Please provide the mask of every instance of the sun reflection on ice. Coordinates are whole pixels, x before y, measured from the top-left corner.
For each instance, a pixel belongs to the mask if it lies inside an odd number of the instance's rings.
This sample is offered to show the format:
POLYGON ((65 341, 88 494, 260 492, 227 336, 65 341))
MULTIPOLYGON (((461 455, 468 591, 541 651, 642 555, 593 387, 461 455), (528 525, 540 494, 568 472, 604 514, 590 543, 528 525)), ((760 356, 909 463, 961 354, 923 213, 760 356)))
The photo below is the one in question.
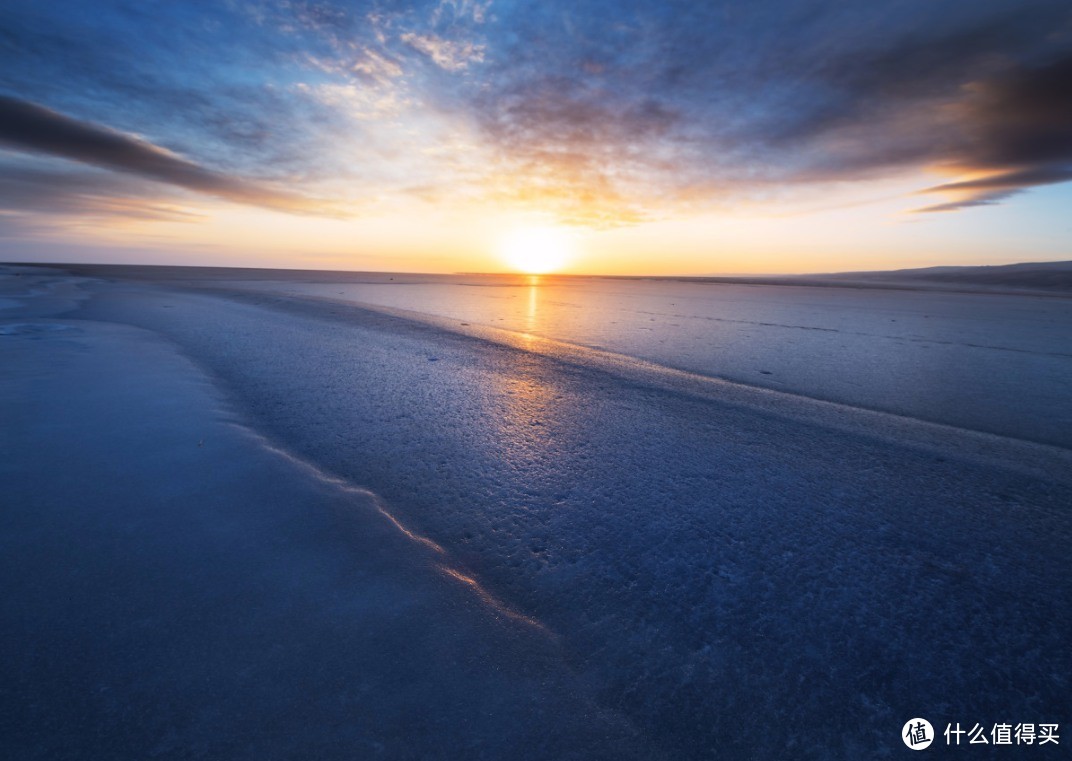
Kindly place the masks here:
POLYGON ((540 275, 530 275, 528 289, 528 305, 526 315, 526 338, 532 339, 531 333, 535 330, 538 311, 539 301, 540 275))

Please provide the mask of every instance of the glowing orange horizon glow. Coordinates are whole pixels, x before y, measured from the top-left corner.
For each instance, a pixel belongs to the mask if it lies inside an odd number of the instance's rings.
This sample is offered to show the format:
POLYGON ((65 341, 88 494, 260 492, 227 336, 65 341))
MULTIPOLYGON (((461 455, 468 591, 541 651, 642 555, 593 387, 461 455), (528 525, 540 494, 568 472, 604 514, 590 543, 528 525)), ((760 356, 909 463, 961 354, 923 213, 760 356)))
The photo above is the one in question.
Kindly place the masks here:
MULTIPOLYGON (((551 210, 521 212, 507 205, 461 202, 432 207, 423 202, 388 205, 346 218, 321 218, 200 199, 182 206, 173 217, 117 218, 106 215, 74 221, 11 239, 11 260, 131 263, 423 273, 491 273, 656 276, 762 275, 799 274, 960 264, 1001 264, 1024 260, 1025 233, 1010 207, 953 214, 912 214, 920 205, 919 188, 937 186, 934 173, 917 173, 868 186, 874 197, 865 203, 851 202, 857 190, 797 198, 764 205, 745 205, 654 216, 635 224, 597 229, 557 222, 551 210), (966 217, 986 242, 961 234, 966 217), (419 211, 423 224, 411 223, 419 211)), ((1041 261, 1067 258, 1064 235, 1032 234, 1032 256, 1041 261)), ((1042 211, 1023 219, 1041 225, 1041 213, 1063 208, 1059 190, 1042 188, 1031 191, 1042 211)))

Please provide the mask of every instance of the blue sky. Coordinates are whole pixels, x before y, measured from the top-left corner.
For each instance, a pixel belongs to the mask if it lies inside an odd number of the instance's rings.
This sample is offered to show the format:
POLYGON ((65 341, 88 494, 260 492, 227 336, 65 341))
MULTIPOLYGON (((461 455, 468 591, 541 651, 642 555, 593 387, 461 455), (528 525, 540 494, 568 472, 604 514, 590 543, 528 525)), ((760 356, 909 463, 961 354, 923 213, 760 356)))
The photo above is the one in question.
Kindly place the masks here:
POLYGON ((1068 183, 1072 176, 1072 8, 1065 2, 801 2, 697 3, 632 0, 582 3, 452 2, 9 2, 0 7, 0 251, 3 258, 114 258, 176 261, 448 270, 493 263, 494 236, 517 226, 567 227, 581 240, 580 269, 627 271, 799 271, 858 266, 1069 258, 1068 183), (258 241, 266 228, 287 245, 258 241), (824 241, 840 258, 822 257, 824 241))

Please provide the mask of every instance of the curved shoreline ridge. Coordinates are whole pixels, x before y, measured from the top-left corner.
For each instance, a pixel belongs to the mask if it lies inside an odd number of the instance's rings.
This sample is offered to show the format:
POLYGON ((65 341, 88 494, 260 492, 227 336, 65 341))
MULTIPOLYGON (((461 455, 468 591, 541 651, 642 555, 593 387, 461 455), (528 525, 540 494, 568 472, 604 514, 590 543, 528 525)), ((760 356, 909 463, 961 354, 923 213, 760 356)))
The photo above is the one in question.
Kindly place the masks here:
POLYGON ((896 750, 902 717, 1012 717, 1046 723, 1067 700, 1072 665, 1068 543, 1072 536, 1070 449, 967 430, 715 378, 536 332, 304 290, 287 294, 276 281, 90 279, 23 268, 0 277, 0 311, 1 401, 8 424, 0 434, 5 476, 20 509, 8 515, 8 620, 22 622, 0 643, 14 659, 18 685, 36 696, 0 720, 26 758, 43 757, 34 728, 67 722, 51 751, 104 725, 132 756, 200 747, 207 756, 237 758, 310 749, 316 757, 661 758, 773 758, 802 743, 836 759, 896 750), (70 703, 55 702, 56 689, 79 685, 70 703), (144 705, 139 720, 122 722, 130 701, 144 705), (75 641, 95 657, 60 656, 75 641), (996 673, 1010 689, 990 689, 996 673))

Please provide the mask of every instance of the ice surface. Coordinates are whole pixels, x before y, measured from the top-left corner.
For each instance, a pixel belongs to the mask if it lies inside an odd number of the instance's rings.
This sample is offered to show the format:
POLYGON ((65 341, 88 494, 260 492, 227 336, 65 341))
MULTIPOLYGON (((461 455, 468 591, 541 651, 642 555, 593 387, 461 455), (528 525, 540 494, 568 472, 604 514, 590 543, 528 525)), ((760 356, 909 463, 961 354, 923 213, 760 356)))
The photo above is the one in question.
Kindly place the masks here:
POLYGON ((373 495, 321 475, 233 422, 207 378, 167 344, 149 333, 102 323, 39 321, 40 331, 0 332, 0 478, 3 484, 0 542, 0 663, 0 756, 18 761, 76 759, 493 759, 656 758, 624 718, 594 703, 591 690, 572 673, 556 640, 493 600, 482 599, 446 557, 383 514, 373 495))
POLYGON ((1072 446, 1072 327, 1072 299, 1042 296, 661 281, 559 278, 526 279, 460 277, 368 283, 248 282, 244 287, 316 296, 416 311, 525 332, 650 360, 667 366, 837 402, 1036 441, 1072 446))
MULTIPOLYGON (((665 758, 873 758, 905 752, 898 733, 905 720, 922 715, 934 724, 1066 721, 1070 711, 1072 592, 1067 548, 1072 537, 1070 453, 995 438, 990 452, 1007 452, 1010 465, 973 459, 972 435, 948 431, 941 451, 917 445, 901 424, 883 430, 808 422, 806 415, 782 415, 785 405, 809 406, 808 399, 784 396, 767 408, 670 388, 642 365, 626 374, 580 351, 567 362, 524 348, 524 339, 510 346, 432 324, 283 293, 278 282, 214 286, 211 292, 121 282, 92 284, 93 297, 67 318, 132 324, 167 338, 202 368, 270 441, 346 481, 371 489, 404 526, 443 547, 451 568, 508 608, 548 631, 606 712, 623 714, 665 758), (1010 466, 1038 452, 1050 473, 1010 466)), ((865 301, 855 320, 817 306, 811 320, 822 326, 867 324, 865 301)), ((1004 350, 1013 366, 1057 338, 1029 338, 1023 329, 1022 352, 1004 350)), ((577 308, 556 335, 585 320, 597 330, 598 318, 577 308)), ((474 715, 467 730, 478 738, 492 730, 474 715)), ((476 321, 474 307, 465 306, 452 316, 476 321)), ((426 311, 438 310, 430 291, 419 300, 426 311)), ((315 687, 333 692, 335 683, 313 680, 315 687)), ((509 678, 495 688, 512 694, 509 678)), ((1052 399, 1068 391, 1046 387, 1052 399)), ((1030 313, 1024 324, 1046 323, 1030 313)))

